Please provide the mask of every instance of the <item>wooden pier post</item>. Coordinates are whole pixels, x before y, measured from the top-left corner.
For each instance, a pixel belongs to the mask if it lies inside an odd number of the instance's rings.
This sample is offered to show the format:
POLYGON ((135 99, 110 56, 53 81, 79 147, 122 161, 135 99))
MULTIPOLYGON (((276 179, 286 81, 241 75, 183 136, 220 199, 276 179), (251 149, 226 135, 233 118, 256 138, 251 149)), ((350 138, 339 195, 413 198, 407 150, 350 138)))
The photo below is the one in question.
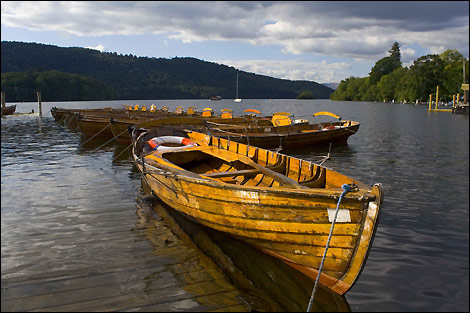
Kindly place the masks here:
POLYGON ((432 108, 432 94, 430 94, 429 99, 429 105, 428 110, 431 110, 432 108))
POLYGON ((41 92, 38 91, 37 93, 38 103, 39 111, 39 115, 42 116, 42 111, 41 96, 41 92))
POLYGON ((463 81, 462 88, 464 91, 464 97, 463 104, 466 104, 467 102, 467 95, 468 85, 467 83, 467 87, 465 90, 463 86, 466 84, 465 66, 465 58, 463 61, 463 81))
POLYGON ((437 85, 436 94, 436 103, 435 107, 436 111, 438 109, 439 93, 439 85, 437 85))
POLYGON ((5 96, 4 92, 1 92, 1 102, 2 108, 5 108, 6 106, 5 100, 5 96))

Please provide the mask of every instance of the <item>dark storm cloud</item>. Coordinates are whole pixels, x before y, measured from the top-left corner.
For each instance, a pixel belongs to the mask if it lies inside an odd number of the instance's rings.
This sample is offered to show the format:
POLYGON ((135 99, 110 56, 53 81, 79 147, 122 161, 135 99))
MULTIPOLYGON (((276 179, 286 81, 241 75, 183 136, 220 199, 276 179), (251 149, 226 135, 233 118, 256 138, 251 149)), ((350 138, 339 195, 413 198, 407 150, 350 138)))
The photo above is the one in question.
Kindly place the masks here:
POLYGON ((385 55, 395 41, 408 50, 410 56, 414 53, 410 47, 419 47, 433 53, 453 48, 468 56, 469 6, 467 1, 307 1, 303 2, 287 1, 227 1, 109 1, 41 1, 37 2, 3 1, 2 6, 2 24, 14 27, 27 28, 31 30, 58 30, 81 36, 152 34, 167 34, 169 38, 186 42, 215 40, 220 41, 234 40, 255 45, 279 45, 284 53, 295 54, 311 53, 362 59, 376 58, 385 55))

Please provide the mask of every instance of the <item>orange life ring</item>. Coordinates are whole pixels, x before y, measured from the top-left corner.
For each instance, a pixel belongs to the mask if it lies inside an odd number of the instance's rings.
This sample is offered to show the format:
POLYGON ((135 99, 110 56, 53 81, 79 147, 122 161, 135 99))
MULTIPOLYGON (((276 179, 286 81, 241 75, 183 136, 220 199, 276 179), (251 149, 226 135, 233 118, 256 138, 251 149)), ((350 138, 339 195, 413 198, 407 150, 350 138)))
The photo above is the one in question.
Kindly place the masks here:
POLYGON ((184 137, 172 136, 163 136, 161 137, 155 137, 146 142, 148 143, 148 144, 152 150, 158 151, 175 150, 188 148, 197 146, 197 144, 189 139, 184 137), (162 144, 178 144, 183 145, 179 147, 165 146, 162 144))

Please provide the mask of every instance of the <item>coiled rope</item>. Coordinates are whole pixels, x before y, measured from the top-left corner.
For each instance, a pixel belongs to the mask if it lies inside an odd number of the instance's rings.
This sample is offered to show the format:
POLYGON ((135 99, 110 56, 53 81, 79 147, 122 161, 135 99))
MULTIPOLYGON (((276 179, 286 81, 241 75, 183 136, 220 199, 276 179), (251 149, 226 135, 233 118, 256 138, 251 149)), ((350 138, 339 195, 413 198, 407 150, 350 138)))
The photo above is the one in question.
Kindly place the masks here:
POLYGON ((343 190, 338 200, 338 201, 335 214, 330 230, 326 245, 320 266, 318 270, 318 275, 317 275, 308 306, 307 311, 308 312, 310 312, 312 304, 313 304, 314 298, 315 293, 318 286, 319 278, 320 278, 323 267, 323 266, 329 246, 335 224, 339 210, 339 206, 344 195, 351 191, 351 186, 347 184, 343 184, 342 186, 343 190))

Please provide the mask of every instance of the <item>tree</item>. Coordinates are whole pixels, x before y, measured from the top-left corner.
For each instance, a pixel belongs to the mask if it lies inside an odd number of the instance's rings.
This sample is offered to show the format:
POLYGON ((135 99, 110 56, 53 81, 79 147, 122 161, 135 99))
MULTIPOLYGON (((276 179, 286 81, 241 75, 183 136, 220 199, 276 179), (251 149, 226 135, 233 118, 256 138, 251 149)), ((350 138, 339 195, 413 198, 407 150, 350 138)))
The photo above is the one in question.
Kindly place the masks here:
POLYGON ((439 55, 444 64, 444 70, 443 74, 444 78, 442 84, 442 95, 446 95, 450 96, 457 93, 461 92, 461 85, 463 82, 463 74, 462 68, 465 61, 466 67, 466 72, 468 76, 468 62, 458 51, 453 49, 449 49, 439 55))
POLYGON ((402 67, 401 56, 400 50, 398 42, 395 42, 390 50, 389 50, 391 61, 393 65, 393 67, 397 68, 402 67))
POLYGON ((314 99, 314 96, 312 92, 310 91, 303 91, 298 97, 297 95, 297 99, 314 99))
POLYGON ((425 99, 431 94, 435 92, 437 85, 442 86, 443 82, 444 62, 437 54, 431 54, 429 55, 423 56, 414 61, 409 70, 410 74, 408 78, 409 84, 408 88, 410 93, 414 95, 418 98, 425 99))
POLYGON ((400 67, 395 70, 389 74, 384 75, 381 79, 377 84, 377 95, 379 98, 379 100, 383 100, 389 102, 394 99, 399 100, 411 100, 409 99, 399 99, 396 94, 398 84, 406 71, 403 67, 400 67))
POLYGON ((402 66, 401 59, 401 55, 399 47, 399 43, 395 42, 392 47, 389 51, 390 55, 379 60, 376 63, 369 74, 371 79, 371 84, 377 84, 383 76, 389 74, 398 68, 402 66))

